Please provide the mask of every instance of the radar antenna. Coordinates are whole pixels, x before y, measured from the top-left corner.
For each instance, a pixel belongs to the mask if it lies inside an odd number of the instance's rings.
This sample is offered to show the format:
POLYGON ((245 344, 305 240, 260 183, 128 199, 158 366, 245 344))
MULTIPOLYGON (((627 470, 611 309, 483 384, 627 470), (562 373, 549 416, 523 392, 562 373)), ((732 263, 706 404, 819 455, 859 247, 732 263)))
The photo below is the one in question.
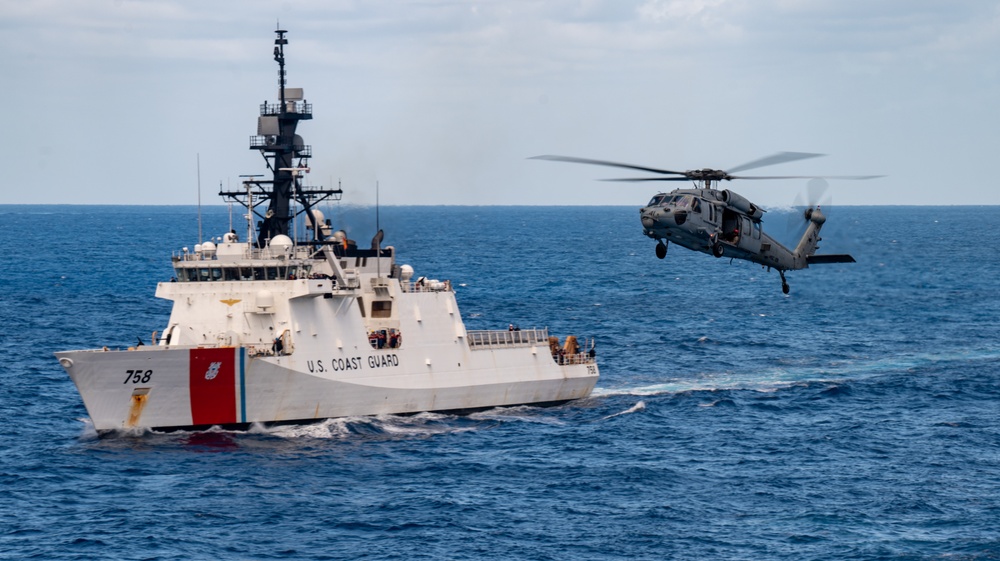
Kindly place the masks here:
MULTIPOLYGON (((302 88, 287 88, 284 48, 288 43, 285 30, 277 29, 273 56, 279 67, 279 100, 276 104, 265 101, 260 107, 257 134, 250 137, 249 148, 260 152, 272 176, 270 180, 247 178, 240 189, 220 190, 220 196, 243 205, 247 210, 248 220, 259 219, 257 245, 262 247, 273 236, 289 234, 290 224, 297 214, 310 213, 314 205, 327 199, 340 200, 343 190, 304 185, 302 175, 291 170, 308 169, 308 160, 312 156, 311 149, 295 131, 300 120, 312 120, 312 105, 305 101, 302 88), (291 202, 294 198, 303 206, 299 212, 293 211, 291 202), (267 202, 266 211, 259 212, 255 209, 267 202)), ((314 233, 315 241, 320 241, 318 228, 314 233)))

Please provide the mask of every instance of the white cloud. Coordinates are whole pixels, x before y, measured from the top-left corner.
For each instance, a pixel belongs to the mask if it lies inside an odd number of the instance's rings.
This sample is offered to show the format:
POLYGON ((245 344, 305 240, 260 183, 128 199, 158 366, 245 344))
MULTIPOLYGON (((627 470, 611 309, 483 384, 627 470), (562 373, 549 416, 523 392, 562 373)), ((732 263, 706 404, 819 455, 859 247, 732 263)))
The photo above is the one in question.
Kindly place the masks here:
MULTIPOLYGON (((41 166, 54 177, 101 178, 97 189, 66 189, 54 198, 73 202, 190 202, 180 195, 193 176, 186 162, 201 152, 205 179, 223 180, 261 169, 260 158, 243 144, 255 128, 257 104, 275 96, 275 66, 269 55, 276 21, 290 31, 288 78, 314 102, 315 120, 304 124, 301 132, 314 147, 317 183, 341 176, 358 190, 378 177, 399 203, 628 203, 647 197, 641 188, 595 183, 603 170, 524 160, 551 151, 668 167, 729 166, 780 150, 829 152, 830 158, 775 168, 775 173, 888 173, 878 185, 849 191, 838 202, 934 202, 940 184, 977 183, 976 166, 992 157, 1000 118, 991 108, 998 93, 999 8, 982 2, 821 0, 457 1, 288 1, 278 7, 262 0, 232 4, 186 1, 20 2, 1 0, 0 72, 21 86, 0 92, 4 107, 45 107, 10 116, 3 152, 18 163, 10 181, 30 185, 41 166), (105 169, 110 163, 121 171, 108 179, 105 169)), ((795 187, 739 186, 763 201, 785 202, 795 187)), ((0 202, 39 202, 54 199, 36 190, 7 190, 0 202)), ((970 195, 970 202, 1000 202, 1000 192, 970 195)))

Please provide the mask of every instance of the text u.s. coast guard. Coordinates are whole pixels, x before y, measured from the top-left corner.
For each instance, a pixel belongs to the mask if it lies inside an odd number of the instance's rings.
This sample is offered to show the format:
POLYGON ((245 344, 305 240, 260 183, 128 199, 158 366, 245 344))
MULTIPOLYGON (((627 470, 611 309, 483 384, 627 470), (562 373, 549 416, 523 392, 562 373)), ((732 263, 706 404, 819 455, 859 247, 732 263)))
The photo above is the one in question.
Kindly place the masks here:
POLYGON ((400 362, 398 356, 392 352, 387 354, 371 355, 365 360, 360 356, 341 358, 335 358, 328 361, 321 360, 307 360, 306 364, 310 373, 336 372, 342 371, 359 370, 366 366, 370 369, 390 368, 399 366, 400 362))

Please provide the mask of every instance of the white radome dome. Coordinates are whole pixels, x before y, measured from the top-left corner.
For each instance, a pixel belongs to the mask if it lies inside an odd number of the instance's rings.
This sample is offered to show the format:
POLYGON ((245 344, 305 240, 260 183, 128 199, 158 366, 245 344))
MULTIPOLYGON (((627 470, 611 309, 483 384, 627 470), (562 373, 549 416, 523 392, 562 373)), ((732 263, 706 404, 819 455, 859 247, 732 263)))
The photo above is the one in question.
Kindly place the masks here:
POLYGON ((291 251, 294 245, 292 239, 286 235, 280 234, 270 239, 269 247, 274 255, 281 255, 286 256, 291 254, 291 251))
POLYGON ((404 282, 408 282, 412 277, 414 273, 413 267, 407 264, 405 264, 400 267, 400 274, 401 278, 404 282))

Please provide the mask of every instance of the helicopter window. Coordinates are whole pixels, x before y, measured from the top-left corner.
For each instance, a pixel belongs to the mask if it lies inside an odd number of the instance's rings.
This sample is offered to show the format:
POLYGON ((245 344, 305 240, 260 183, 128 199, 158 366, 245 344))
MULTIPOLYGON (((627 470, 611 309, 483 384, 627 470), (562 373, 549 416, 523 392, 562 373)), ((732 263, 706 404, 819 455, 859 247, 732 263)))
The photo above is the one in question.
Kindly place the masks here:
POLYGON ((664 202, 665 196, 663 195, 658 195, 653 197, 647 205, 648 207, 656 206, 664 202))
POLYGON ((753 225, 753 238, 756 239, 760 239, 761 233, 761 227, 759 222, 754 222, 753 225))
POLYGON ((687 208, 691 202, 690 197, 684 196, 676 197, 675 204, 676 208, 687 208))
POLYGON ((745 235, 749 235, 750 233, 750 221, 747 217, 743 217, 741 223, 742 221, 742 234, 745 235))
POLYGON ((701 212, 701 208, 700 204, 699 199, 695 198, 693 201, 692 208, 693 212, 699 213, 701 212))

